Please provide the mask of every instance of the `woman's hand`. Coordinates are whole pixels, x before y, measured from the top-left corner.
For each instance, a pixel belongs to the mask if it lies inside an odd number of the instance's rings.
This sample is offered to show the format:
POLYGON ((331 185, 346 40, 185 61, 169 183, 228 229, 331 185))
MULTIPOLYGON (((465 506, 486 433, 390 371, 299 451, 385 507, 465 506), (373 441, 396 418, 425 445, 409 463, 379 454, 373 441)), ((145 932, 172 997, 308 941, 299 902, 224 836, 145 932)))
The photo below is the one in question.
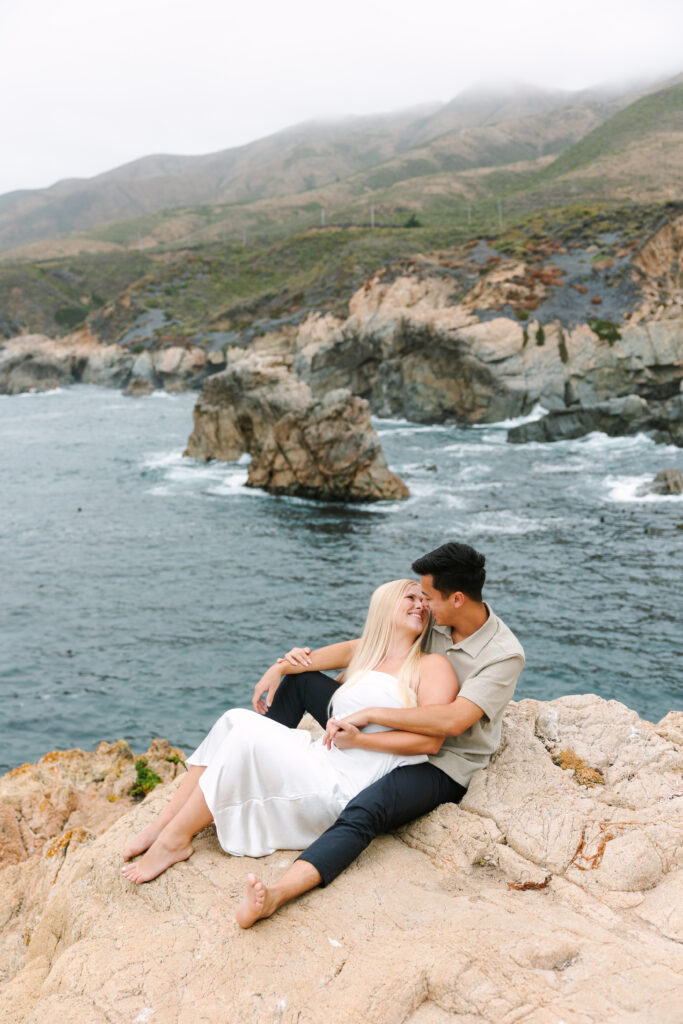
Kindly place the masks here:
POLYGON ((294 666, 309 667, 312 663, 310 656, 311 652, 311 647, 295 647, 285 654, 283 658, 278 658, 276 663, 280 664, 286 662, 294 666))
POLYGON ((344 719, 335 723, 337 727, 332 743, 337 748, 342 750, 355 748, 361 745, 360 737, 363 735, 358 727, 344 719))
POLYGON ((371 709, 366 709, 340 719, 333 717, 328 720, 327 727, 323 739, 323 745, 330 749, 334 745, 341 749, 346 749, 360 744, 351 742, 353 737, 357 737, 363 727, 369 723, 368 713, 371 709), (340 736, 340 732, 344 732, 344 738, 340 736), (336 742, 338 737, 341 742, 336 742))
POLYGON ((277 664, 270 667, 264 674, 256 685, 254 689, 252 700, 252 706, 255 711, 260 714, 265 715, 270 707, 281 680, 281 671, 277 664), (265 704, 263 699, 265 694, 265 704))

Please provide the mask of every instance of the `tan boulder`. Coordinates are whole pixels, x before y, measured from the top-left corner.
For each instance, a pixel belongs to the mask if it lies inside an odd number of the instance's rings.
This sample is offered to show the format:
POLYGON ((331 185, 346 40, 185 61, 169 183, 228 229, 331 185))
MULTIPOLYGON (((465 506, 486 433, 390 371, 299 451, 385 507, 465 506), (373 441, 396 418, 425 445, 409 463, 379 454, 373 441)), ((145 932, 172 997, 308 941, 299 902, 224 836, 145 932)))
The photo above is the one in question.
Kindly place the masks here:
POLYGON ((235 462, 243 453, 253 453, 276 422, 289 412, 306 405, 310 399, 310 392, 306 384, 296 379, 289 371, 287 364, 276 355, 241 354, 224 371, 208 378, 193 411, 194 427, 184 454, 205 461, 212 459, 235 462))
MULTIPOLYGON (((47 754, 37 763, 20 765, 0 778, 0 867, 21 861, 42 850, 46 842, 62 833, 82 827, 98 834, 135 803, 128 793, 136 779, 135 758, 128 744, 121 740, 115 743, 101 743, 93 753, 80 750, 55 751, 47 754)), ((175 778, 183 752, 171 747, 166 740, 155 740, 145 755, 149 766, 164 782, 175 778)))
POLYGON ((249 467, 248 486, 261 488, 272 493, 334 501, 370 501, 398 499, 409 497, 409 490, 399 477, 388 469, 377 434, 371 423, 368 403, 345 390, 335 390, 298 411, 287 414, 274 425, 249 467))

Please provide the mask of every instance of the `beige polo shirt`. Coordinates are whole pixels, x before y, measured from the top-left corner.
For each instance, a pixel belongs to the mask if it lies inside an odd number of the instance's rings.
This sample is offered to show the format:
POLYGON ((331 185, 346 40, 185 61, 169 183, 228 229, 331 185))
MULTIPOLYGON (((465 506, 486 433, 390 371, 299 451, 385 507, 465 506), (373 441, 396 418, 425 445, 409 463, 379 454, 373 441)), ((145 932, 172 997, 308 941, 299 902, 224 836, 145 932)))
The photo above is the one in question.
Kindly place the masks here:
POLYGON ((513 695, 516 683, 524 664, 524 650, 514 634, 494 613, 487 603, 489 616, 483 627, 459 643, 453 643, 450 627, 432 625, 426 641, 426 650, 430 653, 439 653, 446 656, 456 672, 460 685, 459 696, 466 698, 482 709, 484 715, 465 732, 455 737, 447 737, 438 753, 430 756, 429 760, 457 782, 466 787, 477 770, 486 766, 500 742, 504 709, 513 695))

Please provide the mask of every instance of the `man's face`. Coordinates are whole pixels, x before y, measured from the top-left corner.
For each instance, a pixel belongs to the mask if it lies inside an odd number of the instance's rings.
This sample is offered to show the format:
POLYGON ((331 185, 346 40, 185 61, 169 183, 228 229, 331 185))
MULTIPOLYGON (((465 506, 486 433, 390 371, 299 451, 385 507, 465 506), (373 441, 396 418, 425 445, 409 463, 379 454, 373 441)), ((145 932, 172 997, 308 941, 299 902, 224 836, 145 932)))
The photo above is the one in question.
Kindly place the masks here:
POLYGON ((455 625, 454 618, 460 602, 457 598, 462 596, 457 593, 444 597, 433 585, 433 579, 432 575, 420 576, 420 585, 423 598, 436 624, 443 626, 455 625))

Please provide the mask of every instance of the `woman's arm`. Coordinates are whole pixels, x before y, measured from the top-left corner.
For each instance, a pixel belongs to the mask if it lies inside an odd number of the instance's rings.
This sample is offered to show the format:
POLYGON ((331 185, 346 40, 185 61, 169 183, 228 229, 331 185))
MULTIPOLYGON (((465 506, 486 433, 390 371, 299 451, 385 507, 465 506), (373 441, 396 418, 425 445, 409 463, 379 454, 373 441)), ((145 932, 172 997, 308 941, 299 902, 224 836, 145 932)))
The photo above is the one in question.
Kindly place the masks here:
POLYGON ((280 660, 268 668, 255 687, 252 699, 252 706, 257 713, 265 714, 270 705, 283 675, 298 674, 307 671, 324 671, 332 669, 344 668, 348 665, 360 640, 356 638, 322 647, 307 654, 307 664, 286 660, 280 660), (265 693, 265 705, 263 699, 265 693))
MULTIPOLYGON (((325 744, 330 747, 332 743, 341 749, 355 748, 402 754, 437 753, 443 743, 445 736, 430 736, 416 732, 412 733, 395 729, 387 731, 367 733, 362 731, 350 720, 332 718, 328 724, 324 739, 325 744)), ((418 689, 418 706, 441 705, 451 703, 457 695, 459 688, 457 677, 451 665, 442 654, 423 655, 420 664, 420 679, 418 689)))

